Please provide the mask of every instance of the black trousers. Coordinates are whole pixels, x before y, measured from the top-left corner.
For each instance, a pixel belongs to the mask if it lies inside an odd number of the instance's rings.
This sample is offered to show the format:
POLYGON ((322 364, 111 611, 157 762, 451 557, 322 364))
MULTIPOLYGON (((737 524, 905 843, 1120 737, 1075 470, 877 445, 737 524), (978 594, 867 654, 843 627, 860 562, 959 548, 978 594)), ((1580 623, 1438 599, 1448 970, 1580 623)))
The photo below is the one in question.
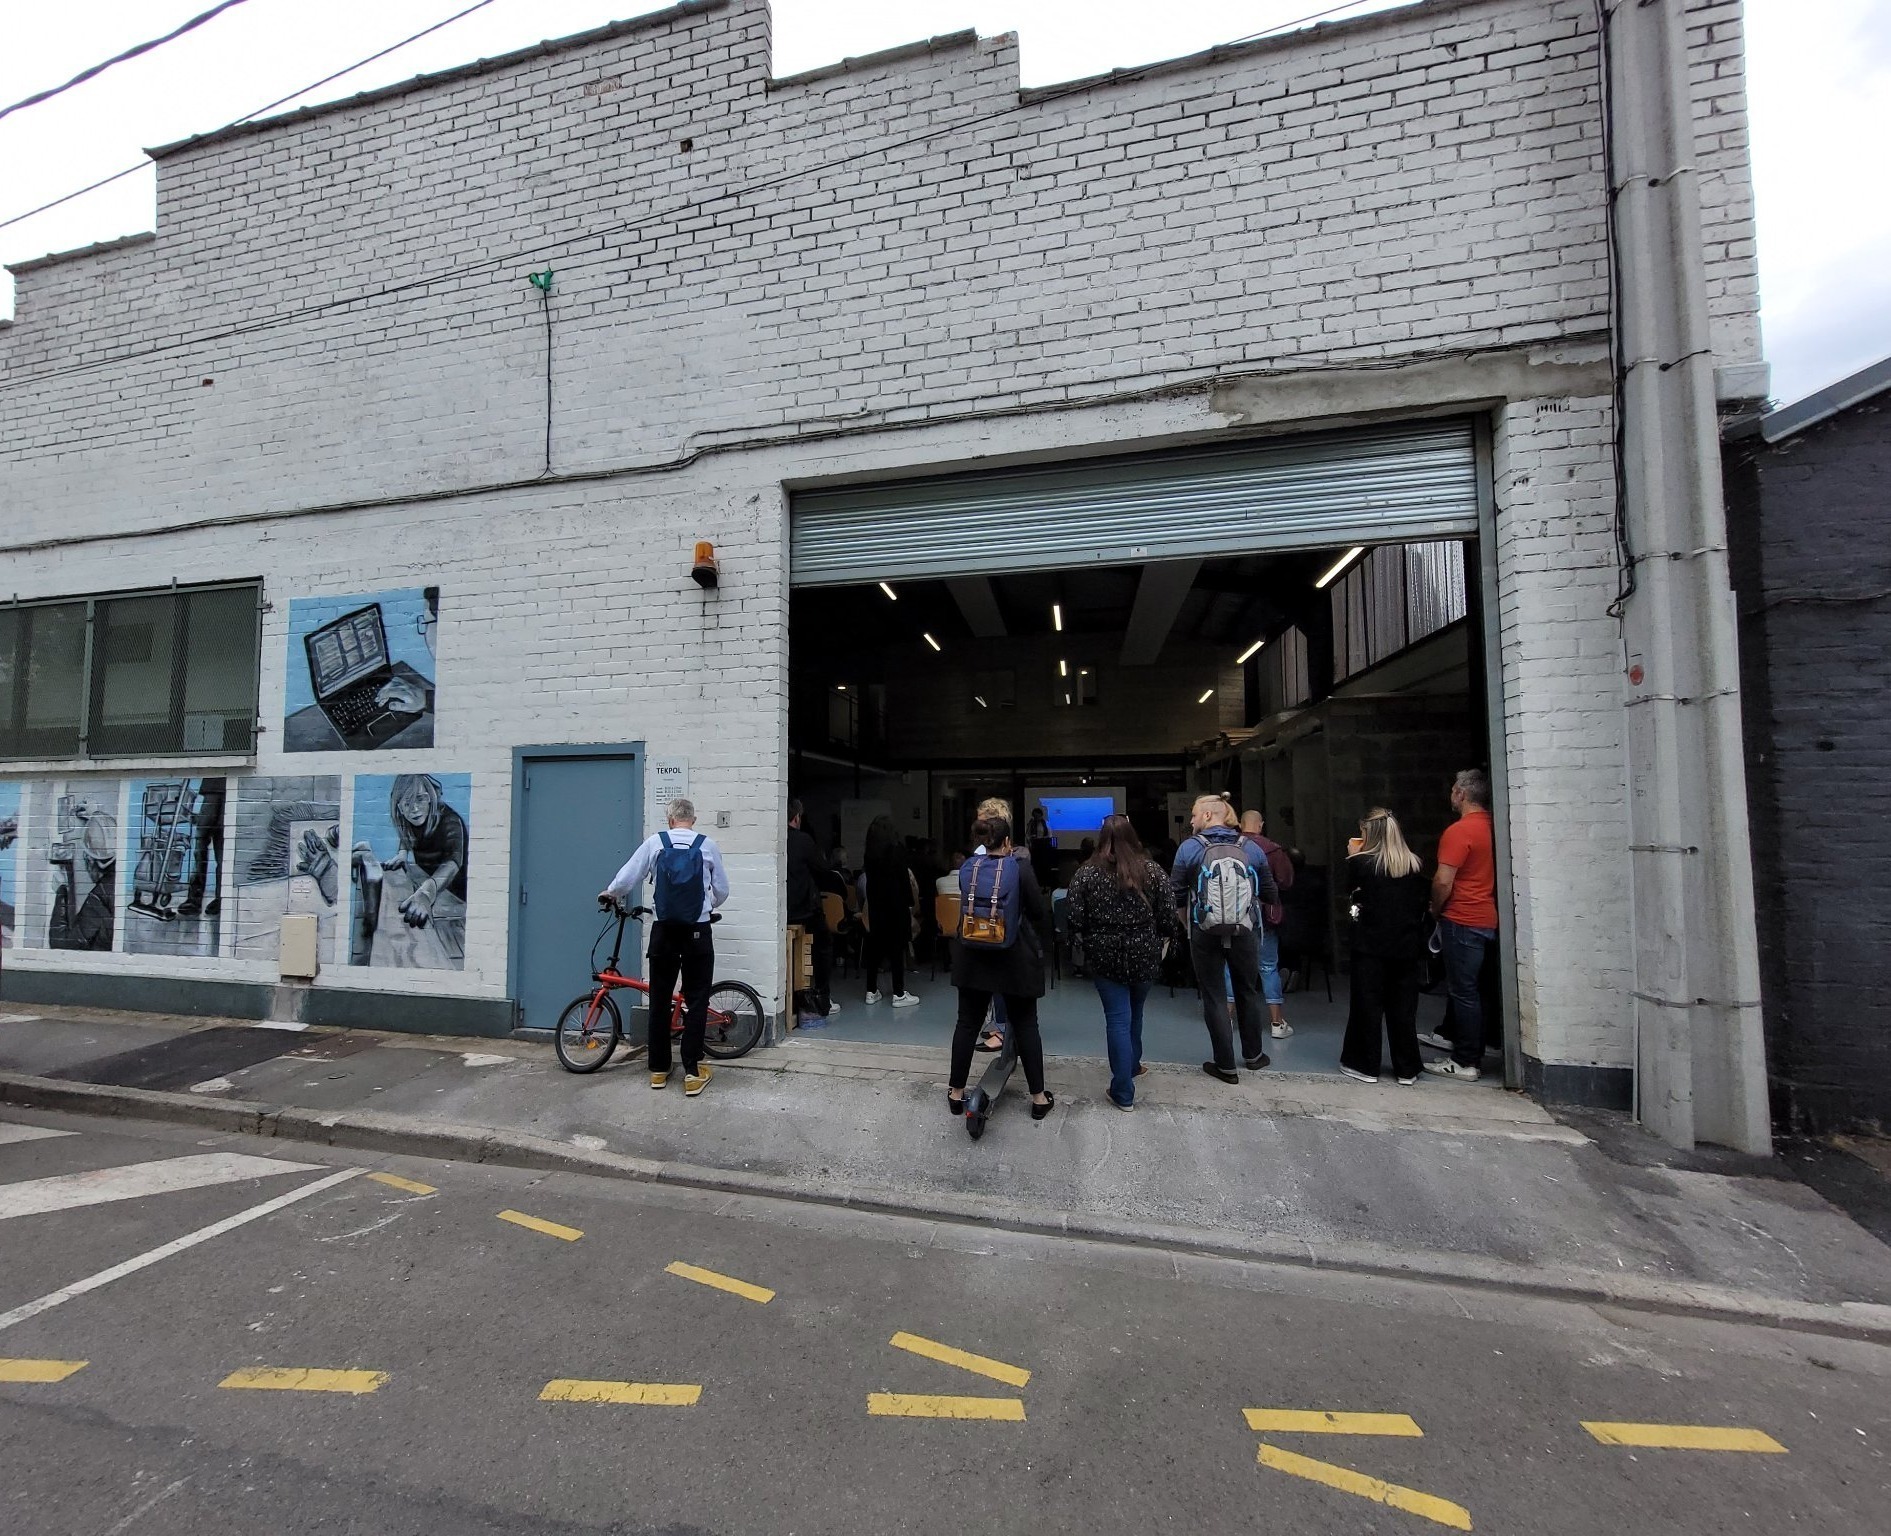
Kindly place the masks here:
POLYGON ((1222 968, 1227 967, 1235 997, 1235 1006, 1243 1059, 1254 1060, 1264 1054, 1259 973, 1259 939, 1257 933, 1245 932, 1223 938, 1203 934, 1191 924, 1189 932, 1190 949, 1215 1064, 1226 1072, 1239 1066, 1234 1053, 1234 1031, 1228 1016, 1222 968))
POLYGON ((824 914, 818 910, 811 915, 791 919, 792 925, 807 931, 811 937, 812 975, 810 985, 804 995, 810 1012, 826 1015, 831 999, 831 982, 834 944, 832 934, 827 927, 824 914))
POLYGON ((878 975, 883 965, 890 971, 893 992, 897 995, 905 992, 905 963, 910 925, 910 913, 902 911, 895 914, 873 914, 872 925, 866 934, 864 967, 868 992, 877 990, 878 975))
POLYGON ((684 1001, 684 1023, 681 1045, 682 1064, 686 1073, 693 1072, 702 1059, 709 992, 713 984, 714 949, 711 925, 653 922, 647 955, 647 978, 650 988, 650 1022, 648 1034, 648 1061, 651 1072, 668 1072, 671 1067, 671 1001, 680 974, 684 1001))
MULTIPOLYGON (((1030 1092, 1034 1095, 1044 1090, 1043 1052, 1037 1014, 1037 998, 1004 995, 1009 1036, 1024 1071, 1030 1092)), ((958 1015, 952 1043, 949 1085, 954 1091, 966 1088, 976 1044, 994 993, 963 987, 958 992, 958 1015)))
POLYGON ((1420 960, 1393 960, 1355 953, 1352 958, 1351 987, 1348 1020, 1340 1055, 1341 1064, 1372 1077, 1380 1073, 1382 1034, 1389 1041, 1392 1070, 1398 1078, 1416 1078, 1422 1072, 1416 1025, 1419 985, 1423 966, 1420 960))

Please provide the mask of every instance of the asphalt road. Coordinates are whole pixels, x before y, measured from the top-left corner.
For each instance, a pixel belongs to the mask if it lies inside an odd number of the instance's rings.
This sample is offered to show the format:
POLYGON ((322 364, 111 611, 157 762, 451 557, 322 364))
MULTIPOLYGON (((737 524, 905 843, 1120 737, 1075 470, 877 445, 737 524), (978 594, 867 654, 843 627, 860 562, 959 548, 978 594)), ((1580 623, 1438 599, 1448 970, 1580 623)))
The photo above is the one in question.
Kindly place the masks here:
POLYGON ((40 1536, 197 1536, 225 1531, 435 1536, 538 1532, 852 1533, 1003 1531, 1627 1532, 1880 1531, 1891 1477, 1891 1349, 1859 1342, 1409 1282, 1377 1281, 562 1175, 364 1156, 170 1127, 7 1111, 0 1148, 0 1530, 40 1536), (1656 1427, 1601 1432, 1612 1439, 1726 1440, 1745 1450, 1607 1444, 1584 1421, 1656 1427))

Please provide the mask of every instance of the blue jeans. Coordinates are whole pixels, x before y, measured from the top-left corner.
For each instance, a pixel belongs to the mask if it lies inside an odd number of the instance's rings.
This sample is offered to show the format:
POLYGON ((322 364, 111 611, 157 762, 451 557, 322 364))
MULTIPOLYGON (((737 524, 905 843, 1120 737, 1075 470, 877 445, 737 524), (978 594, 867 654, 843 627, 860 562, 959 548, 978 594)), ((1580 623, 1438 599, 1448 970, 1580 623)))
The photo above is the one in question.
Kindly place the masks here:
POLYGON ((1484 1053, 1485 1027, 1479 981, 1488 947, 1496 942, 1496 929, 1466 926, 1441 918, 1438 924, 1447 990, 1453 1017, 1452 1057, 1461 1065, 1478 1066, 1484 1053))
POLYGON ((1128 985, 1094 976, 1094 983, 1105 1014, 1107 1052, 1111 1071, 1110 1098, 1118 1105, 1132 1105, 1135 1096, 1134 1078, 1142 1062, 1144 1004, 1153 983, 1147 982, 1128 985))
POLYGON ((1271 1007, 1278 1007, 1284 1004, 1284 991, 1279 972, 1279 938, 1277 929, 1270 927, 1265 930, 1260 943, 1260 976, 1264 1003, 1271 1007))

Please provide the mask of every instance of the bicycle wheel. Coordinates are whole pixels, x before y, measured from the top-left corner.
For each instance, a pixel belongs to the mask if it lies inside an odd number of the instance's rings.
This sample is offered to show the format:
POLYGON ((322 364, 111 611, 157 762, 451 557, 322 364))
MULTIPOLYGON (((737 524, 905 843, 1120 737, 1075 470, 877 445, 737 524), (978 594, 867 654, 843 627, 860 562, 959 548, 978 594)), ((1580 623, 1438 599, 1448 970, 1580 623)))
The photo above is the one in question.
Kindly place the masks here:
POLYGON ((715 983, 709 997, 705 1033, 704 1050, 710 1057, 721 1060, 737 1059, 752 1049, 761 1039, 765 1021, 761 1002, 757 994, 745 984, 725 981, 715 983))
POLYGON ((599 989, 581 995, 569 1004, 558 1019, 554 1043, 559 1062, 566 1070, 576 1073, 588 1073, 598 1070, 610 1059, 621 1037, 622 1027, 618 1009, 608 990, 599 989))

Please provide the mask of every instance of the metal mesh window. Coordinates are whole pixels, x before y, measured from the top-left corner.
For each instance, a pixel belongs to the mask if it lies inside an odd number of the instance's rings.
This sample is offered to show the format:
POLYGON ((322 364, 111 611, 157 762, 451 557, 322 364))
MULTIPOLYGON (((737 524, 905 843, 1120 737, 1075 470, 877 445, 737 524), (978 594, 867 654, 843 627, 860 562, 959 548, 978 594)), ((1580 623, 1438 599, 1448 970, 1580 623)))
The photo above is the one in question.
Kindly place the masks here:
POLYGON ((43 758, 247 752, 253 749, 259 660, 259 586, 248 583, 124 594, 0 609, 0 758, 43 758))

